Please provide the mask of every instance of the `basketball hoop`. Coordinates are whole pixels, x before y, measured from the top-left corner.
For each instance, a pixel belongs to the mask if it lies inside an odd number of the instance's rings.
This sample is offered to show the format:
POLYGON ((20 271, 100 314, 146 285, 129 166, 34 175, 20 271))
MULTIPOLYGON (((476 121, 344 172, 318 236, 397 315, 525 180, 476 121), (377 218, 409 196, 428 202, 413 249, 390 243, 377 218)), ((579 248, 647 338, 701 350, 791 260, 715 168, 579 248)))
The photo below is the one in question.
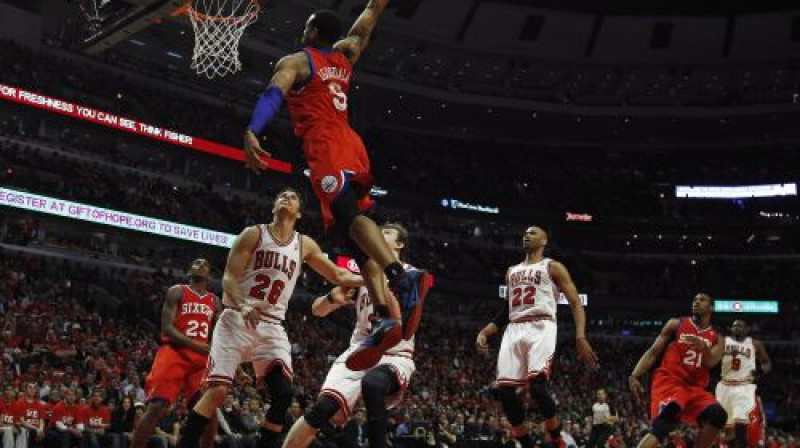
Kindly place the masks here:
POLYGON ((191 67, 200 75, 204 75, 208 78, 222 77, 239 71, 242 67, 239 57, 239 43, 245 29, 256 20, 261 8, 258 0, 195 0, 188 5, 186 12, 190 19, 195 33, 195 43, 191 67))

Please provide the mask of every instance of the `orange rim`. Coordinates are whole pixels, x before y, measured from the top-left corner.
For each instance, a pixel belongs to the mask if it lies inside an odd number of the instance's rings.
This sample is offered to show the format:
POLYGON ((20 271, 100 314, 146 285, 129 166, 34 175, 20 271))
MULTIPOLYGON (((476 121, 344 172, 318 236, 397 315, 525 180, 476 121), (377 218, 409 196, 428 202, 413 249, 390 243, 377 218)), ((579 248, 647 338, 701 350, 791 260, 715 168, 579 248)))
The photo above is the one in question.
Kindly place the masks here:
POLYGON ((182 6, 174 10, 170 15, 173 16, 186 15, 195 20, 206 22, 235 22, 251 18, 257 16, 261 9, 261 2, 258 0, 250 0, 250 4, 255 6, 254 10, 246 14, 230 16, 219 16, 209 15, 196 11, 190 2, 188 2, 182 6))

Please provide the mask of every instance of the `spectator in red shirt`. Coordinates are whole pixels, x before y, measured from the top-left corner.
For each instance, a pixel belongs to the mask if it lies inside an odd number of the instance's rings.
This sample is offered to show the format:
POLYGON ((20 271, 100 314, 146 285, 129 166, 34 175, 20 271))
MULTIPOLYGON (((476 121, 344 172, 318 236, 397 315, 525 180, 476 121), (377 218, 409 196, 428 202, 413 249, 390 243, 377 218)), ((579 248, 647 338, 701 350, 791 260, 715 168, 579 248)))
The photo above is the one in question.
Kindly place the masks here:
POLYGON ((48 446, 55 448, 69 448, 79 445, 85 425, 84 409, 76 403, 74 390, 69 389, 65 389, 63 393, 64 399, 53 407, 51 422, 50 427, 47 431, 48 446))
POLYGON ((36 382, 29 382, 25 384, 25 392, 24 397, 18 400, 13 407, 13 412, 16 425, 19 431, 18 438, 27 439, 27 447, 39 446, 45 435, 44 428, 46 408, 38 399, 38 386, 36 382))
POLYGON ((86 424, 84 434, 85 446, 92 448, 108 447, 113 446, 114 439, 110 436, 109 429, 111 421, 111 415, 109 407, 103 404, 104 396, 103 389, 96 388, 92 391, 90 403, 84 409, 84 413, 86 424))
POLYGON ((4 396, 0 402, 0 434, 2 434, 2 438, 3 448, 13 448, 15 444, 15 437, 18 432, 14 424, 13 406, 16 399, 16 390, 12 384, 6 385, 4 396))

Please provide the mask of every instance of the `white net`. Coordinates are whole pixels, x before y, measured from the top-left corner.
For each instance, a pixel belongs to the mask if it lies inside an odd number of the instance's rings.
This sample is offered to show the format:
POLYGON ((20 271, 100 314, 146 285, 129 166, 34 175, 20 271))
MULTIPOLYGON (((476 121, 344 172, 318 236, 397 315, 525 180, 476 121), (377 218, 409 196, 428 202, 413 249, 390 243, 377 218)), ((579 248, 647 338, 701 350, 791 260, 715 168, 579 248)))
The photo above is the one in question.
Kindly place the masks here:
POLYGON ((187 13, 192 23, 195 34, 194 52, 191 66, 200 75, 204 75, 208 78, 223 77, 241 70, 242 66, 239 57, 239 42, 246 28, 256 20, 260 9, 260 5, 257 0, 194 0, 190 6, 187 13))

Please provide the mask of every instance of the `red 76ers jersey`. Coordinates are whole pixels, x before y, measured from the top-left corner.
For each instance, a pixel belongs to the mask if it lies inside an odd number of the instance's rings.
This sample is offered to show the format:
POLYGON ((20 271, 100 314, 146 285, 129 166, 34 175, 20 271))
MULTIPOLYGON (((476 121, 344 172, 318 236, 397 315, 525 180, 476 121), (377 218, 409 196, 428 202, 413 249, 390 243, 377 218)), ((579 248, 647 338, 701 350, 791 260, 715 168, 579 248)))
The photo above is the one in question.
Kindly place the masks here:
MULTIPOLYGON (((216 304, 216 296, 211 292, 207 292, 205 295, 201 296, 187 285, 182 285, 182 295, 176 310, 173 325, 177 330, 193 340, 208 343, 211 329, 212 321, 215 312, 216 304)), ((167 336, 162 334, 162 342, 166 344, 170 342, 167 336)))
POLYGON ((719 336, 716 330, 712 327, 701 329, 694 322, 691 317, 683 317, 680 322, 675 334, 674 340, 668 344, 660 365, 656 373, 678 379, 687 384, 706 388, 710 381, 710 369, 703 366, 702 352, 695 349, 686 339, 686 335, 692 335, 701 338, 707 346, 711 347, 716 343, 719 336))
POLYGON ((303 50, 307 57, 310 67, 311 74, 305 85, 295 87, 288 95, 288 105, 290 116, 294 124, 296 135, 302 137, 312 128, 321 125, 349 127, 348 116, 348 99, 347 94, 349 90, 352 67, 348 59, 341 51, 333 49, 325 50, 308 47, 303 50))

